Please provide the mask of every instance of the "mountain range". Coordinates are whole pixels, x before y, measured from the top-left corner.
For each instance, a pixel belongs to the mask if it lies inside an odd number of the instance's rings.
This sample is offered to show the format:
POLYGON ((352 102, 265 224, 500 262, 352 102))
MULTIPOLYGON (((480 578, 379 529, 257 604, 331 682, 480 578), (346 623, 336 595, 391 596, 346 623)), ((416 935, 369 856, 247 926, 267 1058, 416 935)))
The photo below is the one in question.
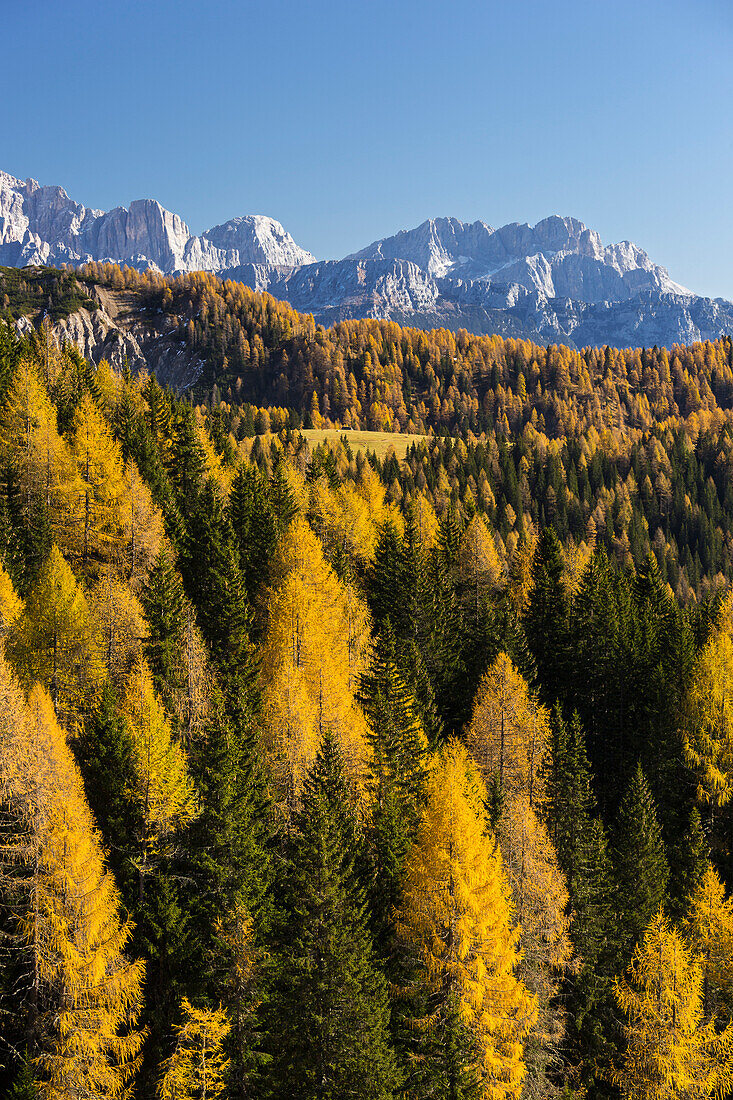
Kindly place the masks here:
POLYGON ((150 198, 105 212, 84 207, 58 186, 44 186, 0 172, 0 264, 10 266, 80 264, 88 260, 112 261, 142 270, 153 268, 168 274, 204 270, 265 290, 325 324, 353 317, 377 317, 417 327, 441 327, 529 338, 544 343, 629 346, 687 343, 733 334, 733 302, 699 296, 677 283, 640 248, 629 242, 604 246, 598 234, 575 218, 552 216, 532 225, 513 223, 496 229, 481 221, 466 224, 454 218, 432 218, 414 229, 383 238, 342 259, 321 261, 298 245, 278 221, 261 215, 242 216, 194 236, 182 219, 150 198))

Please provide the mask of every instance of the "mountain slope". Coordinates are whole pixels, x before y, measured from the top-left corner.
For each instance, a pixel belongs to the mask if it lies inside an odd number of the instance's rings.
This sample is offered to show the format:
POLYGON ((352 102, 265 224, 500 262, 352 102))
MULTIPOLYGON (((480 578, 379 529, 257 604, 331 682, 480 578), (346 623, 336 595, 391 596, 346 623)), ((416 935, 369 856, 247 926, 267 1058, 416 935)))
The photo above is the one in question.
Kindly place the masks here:
POLYGON ((721 299, 702 298, 679 284, 641 249, 629 241, 604 246, 598 234, 574 218, 553 216, 532 225, 514 223, 495 229, 483 222, 464 223, 454 218, 439 218, 379 240, 340 260, 319 261, 299 246, 278 221, 259 215, 236 217, 195 237, 180 217, 147 198, 105 213, 74 202, 61 187, 47 187, 0 172, 0 263, 9 266, 79 264, 87 260, 108 261, 173 274, 204 270, 268 292, 326 325, 349 318, 387 319, 425 328, 442 327, 528 338, 544 343, 562 342, 578 348, 588 345, 645 346, 709 340, 733 333, 733 305, 721 299))

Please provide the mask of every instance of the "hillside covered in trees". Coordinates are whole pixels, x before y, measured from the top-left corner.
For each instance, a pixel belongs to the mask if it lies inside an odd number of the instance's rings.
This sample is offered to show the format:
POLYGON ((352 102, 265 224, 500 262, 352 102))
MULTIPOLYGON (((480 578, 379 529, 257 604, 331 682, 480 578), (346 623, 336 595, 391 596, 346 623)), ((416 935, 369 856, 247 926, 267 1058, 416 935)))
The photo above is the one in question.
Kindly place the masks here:
POLYGON ((733 354, 729 341, 664 351, 570 350, 371 322, 345 322, 325 331, 270 297, 199 274, 171 280, 99 266, 44 287, 6 285, 4 310, 35 294, 38 316, 84 297, 84 279, 133 289, 145 309, 165 311, 208 363, 193 399, 53 344, 47 327, 22 338, 0 325, 0 1088, 15 1099, 89 1097, 370 1100, 536 1100, 726 1096, 733 1088, 733 755, 732 454, 733 354), (349 427, 424 432, 402 460, 351 449, 349 427), (299 432, 303 426, 344 428, 340 442, 310 447, 299 432))

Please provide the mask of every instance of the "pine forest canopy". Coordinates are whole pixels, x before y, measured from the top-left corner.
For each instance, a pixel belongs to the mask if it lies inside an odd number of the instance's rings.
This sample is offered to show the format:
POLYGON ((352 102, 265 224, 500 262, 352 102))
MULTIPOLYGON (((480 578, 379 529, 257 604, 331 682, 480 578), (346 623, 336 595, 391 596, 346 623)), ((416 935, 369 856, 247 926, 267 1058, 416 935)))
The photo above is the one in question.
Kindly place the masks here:
POLYGON ((2 277, 5 315, 33 317, 24 334, 0 321, 0 1091, 12 1097, 75 1100, 94 1097, 357 1100, 588 1100, 724 1097, 733 1089, 733 595, 733 348, 728 340, 686 348, 582 351, 370 321, 344 321, 327 330, 273 299, 199 273, 175 279, 92 265, 80 270, 2 277), (205 365, 194 390, 180 395, 147 372, 88 361, 71 342, 58 347, 51 327, 102 288, 124 295, 143 320, 158 316, 205 365), (356 441, 351 431, 380 432, 380 453, 356 441), (400 432, 400 452, 382 437, 400 432))

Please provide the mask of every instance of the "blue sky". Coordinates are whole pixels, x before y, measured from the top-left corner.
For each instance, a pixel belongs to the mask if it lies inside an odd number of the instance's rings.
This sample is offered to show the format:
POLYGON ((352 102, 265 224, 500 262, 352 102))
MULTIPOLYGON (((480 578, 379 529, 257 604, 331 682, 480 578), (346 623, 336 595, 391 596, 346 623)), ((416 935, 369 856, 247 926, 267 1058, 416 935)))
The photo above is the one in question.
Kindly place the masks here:
POLYGON ((0 138, 0 168, 19 176, 62 185, 78 201, 103 209, 151 196, 181 215, 196 233, 240 213, 266 213, 282 221, 299 243, 321 257, 341 256, 377 238, 442 214, 490 222, 535 221, 554 212, 579 217, 609 241, 632 239, 681 282, 700 293, 733 298, 733 49, 733 4, 728 0, 599 0, 444 2, 401 0, 263 0, 255 5, 244 0, 120 0, 107 4, 85 0, 0 0, 4 43, 0 85, 7 119, 0 138))

